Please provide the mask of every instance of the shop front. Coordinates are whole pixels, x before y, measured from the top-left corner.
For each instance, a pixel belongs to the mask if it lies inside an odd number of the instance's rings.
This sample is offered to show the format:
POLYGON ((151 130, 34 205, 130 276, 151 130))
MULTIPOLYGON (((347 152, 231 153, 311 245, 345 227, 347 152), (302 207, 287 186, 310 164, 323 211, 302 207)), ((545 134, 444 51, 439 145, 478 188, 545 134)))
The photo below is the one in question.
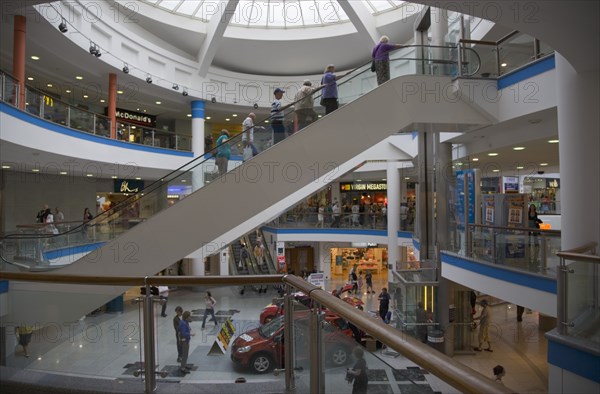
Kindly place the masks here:
POLYGON ((356 272, 366 274, 369 270, 374 278, 387 279, 387 248, 383 247, 378 247, 378 244, 360 243, 353 243, 350 247, 346 248, 342 247, 336 248, 331 248, 331 272, 332 278, 348 278, 351 269, 356 266, 356 272))

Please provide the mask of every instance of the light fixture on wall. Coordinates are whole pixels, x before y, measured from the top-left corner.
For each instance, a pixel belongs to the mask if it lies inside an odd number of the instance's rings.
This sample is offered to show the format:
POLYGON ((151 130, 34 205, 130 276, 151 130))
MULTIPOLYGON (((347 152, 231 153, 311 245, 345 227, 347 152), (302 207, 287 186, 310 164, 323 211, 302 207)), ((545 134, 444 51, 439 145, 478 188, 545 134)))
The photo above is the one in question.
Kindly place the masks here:
POLYGON ((179 85, 175 83, 174 85, 173 83, 172 89, 178 91, 179 89, 179 85))
POLYGON ((186 88, 183 88, 182 95, 184 96, 188 96, 188 92, 186 88))
POLYGON ((147 83, 150 84, 152 83, 152 79, 150 75, 148 73, 146 80, 147 83))
POLYGON ((125 63, 122 69, 123 73, 128 74, 129 72, 130 71, 127 63, 125 63))
POLYGON ((65 20, 63 18, 62 20, 58 27, 59 31, 64 34, 65 33, 68 31, 68 28, 65 20))
POLYGON ((213 104, 217 102, 216 98, 214 97, 211 98, 211 103, 213 103, 213 104))

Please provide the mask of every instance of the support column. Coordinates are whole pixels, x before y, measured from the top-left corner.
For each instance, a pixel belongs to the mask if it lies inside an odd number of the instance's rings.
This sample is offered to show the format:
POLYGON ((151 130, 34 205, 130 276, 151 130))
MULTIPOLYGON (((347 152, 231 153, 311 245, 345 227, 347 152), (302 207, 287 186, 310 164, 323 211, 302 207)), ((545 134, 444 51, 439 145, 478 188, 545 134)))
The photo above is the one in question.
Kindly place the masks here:
POLYGON ((13 76, 17 79, 18 87, 18 95, 15 91, 15 102, 18 103, 18 108, 25 111, 25 67, 26 45, 26 20, 25 16, 19 15, 15 15, 14 19, 13 42, 13 76))
MULTIPOLYGON (((199 164, 203 160, 199 157, 204 154, 205 113, 205 102, 200 100, 196 100, 191 102, 192 124, 192 151, 199 164)), ((204 185, 204 171, 206 170, 204 165, 200 165, 191 170, 192 178, 192 185, 193 191, 196 191, 204 185)))
POLYGON ((114 73, 110 73, 109 76, 108 102, 108 108, 107 115, 109 118, 111 123, 110 132, 110 139, 116 139, 117 132, 116 123, 116 117, 117 85, 117 75, 114 73))
POLYGON ((419 256, 421 261, 434 258, 434 227, 433 223, 434 219, 433 210, 434 177, 433 175, 434 167, 433 163, 434 157, 433 151, 434 133, 428 132, 420 132, 418 136, 418 166, 419 182, 417 188, 417 208, 416 221, 419 227, 415 229, 415 233, 420 242, 419 256))
MULTIPOLYGON (((431 20, 432 20, 430 29, 431 31, 431 45, 436 46, 445 46, 446 36, 448 32, 448 10, 437 8, 431 8, 431 20)), ((445 59, 448 57, 446 48, 433 48, 433 59, 445 59)), ((436 69, 431 71, 435 75, 447 75, 447 71, 445 69, 446 65, 442 64, 438 64, 433 66, 436 69)))
POLYGON ((556 53, 557 87, 557 108, 561 189, 569 191, 561 194, 561 246, 563 250, 580 246, 588 242, 600 242, 600 183, 597 178, 600 168, 600 157, 597 152, 600 145, 600 123, 598 115, 598 108, 600 104, 600 81, 598 69, 583 73, 577 73, 572 67, 560 54, 556 53))
POLYGON ((400 253, 398 243, 398 232, 400 229, 400 173, 396 161, 388 160, 386 173, 387 183, 387 199, 388 203, 387 212, 387 227, 388 249, 388 281, 393 282, 394 277, 390 271, 396 271, 400 260, 400 253))

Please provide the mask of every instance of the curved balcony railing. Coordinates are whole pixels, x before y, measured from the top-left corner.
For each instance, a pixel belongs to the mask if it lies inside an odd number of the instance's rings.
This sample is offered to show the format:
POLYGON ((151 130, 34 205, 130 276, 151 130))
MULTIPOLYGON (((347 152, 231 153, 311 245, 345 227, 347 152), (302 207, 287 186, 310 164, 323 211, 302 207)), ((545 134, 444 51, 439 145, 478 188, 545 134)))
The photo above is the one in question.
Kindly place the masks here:
MULTIPOLYGON (((62 234, 30 234, 26 235, 12 234, 6 237, 2 244, 2 259, 13 263, 18 256, 18 250, 33 249, 23 247, 28 242, 50 248, 36 254, 34 260, 30 262, 31 267, 38 270, 56 268, 56 263, 46 257, 60 255, 59 248, 63 245, 76 246, 72 243, 81 240, 79 245, 96 244, 113 239, 141 220, 146 219, 168 207, 168 203, 154 203, 164 201, 170 187, 179 187, 185 184, 194 192, 201 188, 209 179, 205 178, 200 181, 208 171, 213 175, 209 181, 216 181, 235 165, 228 159, 235 155, 243 155, 245 147, 255 155, 269 148, 286 135, 301 131, 301 127, 319 119, 319 115, 315 110, 308 121, 306 117, 303 124, 298 125, 298 117, 294 110, 295 102, 285 106, 276 114, 256 122, 255 130, 245 130, 204 154, 147 186, 124 201, 101 213, 84 225, 70 230, 62 234), (132 217, 130 213, 139 211, 138 206, 154 207, 150 210, 146 210, 144 218, 132 217), (281 120, 279 125, 273 125, 274 117, 281 120), (22 244, 20 248, 15 245, 17 238, 22 244), (249 134, 253 143, 249 145, 247 140, 249 134), (39 238, 45 238, 41 244, 39 238), (42 256, 41 261, 36 258, 42 256)), ((391 61, 392 76, 420 73, 420 71, 449 73, 453 75, 459 68, 453 56, 457 49, 453 47, 410 46, 397 51, 391 61), (437 69, 433 66, 443 64, 444 69, 437 69), (413 57, 418 52, 422 57, 413 57), (408 54, 406 58, 402 57, 404 53, 408 54)), ((374 76, 366 77, 371 74, 369 62, 339 77, 337 82, 340 106, 357 98, 363 93, 378 87, 374 76)), ((311 97, 315 105, 320 102, 321 87, 315 88, 311 97)), ((473 67, 477 69, 477 65, 472 63, 461 68, 473 67)))
MULTIPOLYGON (((132 286, 144 288, 143 295, 133 295, 132 303, 120 306, 122 314, 119 319, 91 316, 80 322, 39 322, 35 316, 17 322, 3 319, 3 326, 7 328, 7 341, 13 340, 12 334, 17 326, 30 330, 33 339, 28 351, 33 355, 35 372, 10 355, 7 361, 8 367, 21 369, 29 389, 32 384, 42 391, 48 379, 31 379, 31 374, 47 372, 53 375, 70 375, 70 379, 62 380, 64 389, 76 390, 85 386, 104 392, 122 391, 123 387, 115 387, 110 381, 127 378, 127 392, 152 393, 170 392, 175 381, 184 392, 201 392, 207 389, 204 374, 212 374, 211 388, 231 383, 231 374, 244 379, 244 387, 251 392, 273 391, 286 392, 337 393, 346 373, 346 368, 354 365, 358 357, 364 358, 370 371, 379 371, 408 387, 402 372, 421 375, 431 373, 458 391, 469 393, 507 393, 515 391, 439 352, 433 337, 429 345, 405 335, 370 311, 360 311, 352 305, 293 275, 217 277, 158 276, 150 277, 96 277, 0 272, 0 279, 24 282, 37 282, 41 288, 45 282, 60 283, 65 287, 77 286, 77 292, 85 292, 85 286, 132 286), (171 318, 165 325, 159 316, 161 305, 168 302, 152 292, 152 287, 157 285, 176 286, 183 293, 187 286, 210 288, 213 294, 219 294, 219 310, 214 328, 211 321, 205 330, 199 330, 204 310, 188 310, 191 329, 196 335, 190 337, 187 363, 177 362, 171 318), (236 316, 247 301, 237 295, 238 285, 253 286, 276 285, 283 297, 285 314, 261 326, 258 316, 240 322, 236 316), (397 366, 394 370, 385 360, 384 352, 374 351, 378 342, 386 348, 386 354, 401 355, 413 363, 410 371, 397 366), (69 329, 60 331, 66 340, 57 340, 55 333, 63 325, 69 329), (61 362, 51 355, 55 352, 61 353, 61 362), (77 369, 66 360, 77 359, 77 369), (257 383, 256 373, 263 374, 257 383), (117 346, 119 351, 106 352, 117 346), (284 373, 284 380, 276 376, 284 373), (180 365, 187 370, 180 372, 180 365), (113 368, 121 364, 124 368, 113 368)), ((57 308, 52 298, 37 297, 36 302, 49 309, 57 308)), ((419 384, 412 383, 411 391, 432 390, 423 376, 419 384)), ((2 383, 20 384, 17 378, 1 373, 2 383)), ((368 386, 374 390, 381 383, 372 378, 368 386)))

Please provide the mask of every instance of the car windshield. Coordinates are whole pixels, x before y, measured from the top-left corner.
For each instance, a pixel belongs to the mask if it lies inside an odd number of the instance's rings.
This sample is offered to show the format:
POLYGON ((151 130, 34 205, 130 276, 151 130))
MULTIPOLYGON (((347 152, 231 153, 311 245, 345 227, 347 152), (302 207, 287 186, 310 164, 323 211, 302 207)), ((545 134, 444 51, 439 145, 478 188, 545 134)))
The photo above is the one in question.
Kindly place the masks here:
POLYGON ((267 323, 260 327, 259 327, 258 331, 261 336, 265 338, 269 338, 272 336, 283 326, 284 322, 284 316, 280 316, 267 323))

